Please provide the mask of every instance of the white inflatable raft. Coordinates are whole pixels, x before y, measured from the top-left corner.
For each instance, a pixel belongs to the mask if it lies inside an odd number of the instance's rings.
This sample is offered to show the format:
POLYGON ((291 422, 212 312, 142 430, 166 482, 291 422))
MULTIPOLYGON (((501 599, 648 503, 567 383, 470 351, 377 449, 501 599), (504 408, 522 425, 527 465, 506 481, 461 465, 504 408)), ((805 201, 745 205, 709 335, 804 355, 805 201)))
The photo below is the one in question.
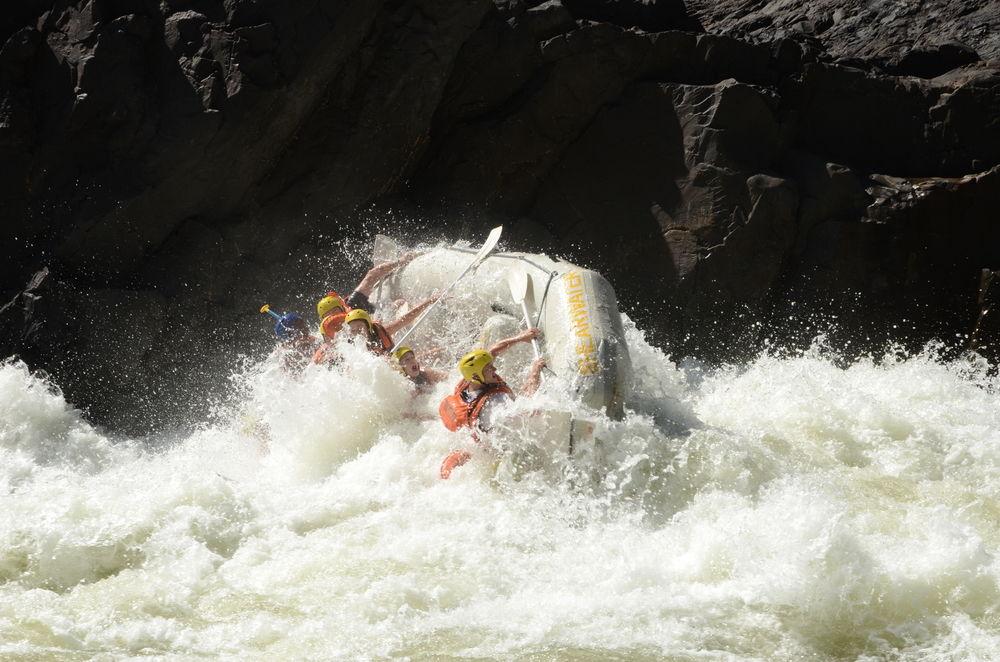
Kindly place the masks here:
MULTIPOLYGON (((433 319, 415 331, 408 345, 438 344, 449 339, 449 330, 459 323, 484 327, 488 336, 496 317, 514 318, 519 324, 523 318, 521 304, 513 300, 509 281, 527 279, 527 294, 524 299, 533 324, 542 330, 542 352, 552 373, 566 381, 574 398, 593 410, 604 410, 613 420, 622 418, 627 389, 631 381, 631 364, 615 293, 608 281, 598 273, 542 254, 516 253, 493 253, 456 288, 456 297, 461 297, 462 321, 444 311, 432 311, 433 319)), ((417 258, 382 284, 376 294, 380 305, 390 305, 396 298, 415 303, 433 291, 443 289, 467 268, 476 251, 461 245, 437 247, 417 258)), ((404 250, 389 238, 378 236, 373 257, 376 263, 395 258, 404 250)), ((481 337, 483 346, 499 338, 486 340, 481 337)), ((473 347, 460 348, 459 354, 473 347)))

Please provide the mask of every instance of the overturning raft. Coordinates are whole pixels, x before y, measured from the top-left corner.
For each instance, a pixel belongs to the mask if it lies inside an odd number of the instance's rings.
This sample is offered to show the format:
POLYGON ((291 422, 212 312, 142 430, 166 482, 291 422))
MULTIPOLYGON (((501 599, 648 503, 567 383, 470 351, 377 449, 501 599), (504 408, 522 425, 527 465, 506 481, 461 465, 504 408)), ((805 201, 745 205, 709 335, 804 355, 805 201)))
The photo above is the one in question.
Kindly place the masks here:
MULTIPOLYGON (((567 412, 545 412, 542 423, 553 443, 572 453, 575 437, 581 437, 579 404, 594 411, 603 411, 612 419, 621 419, 632 378, 631 363, 615 292, 603 275, 575 264, 541 254, 511 252, 491 254, 456 290, 455 298, 461 298, 461 320, 445 311, 433 312, 433 319, 413 333, 414 343, 426 347, 438 346, 454 336, 477 337, 483 346, 518 326, 522 327, 525 314, 542 332, 541 351, 546 360, 549 376, 559 380, 569 390, 569 409, 575 410, 572 416, 567 412), (510 283, 525 283, 523 301, 514 299, 510 283)), ((382 283, 376 294, 380 304, 390 306, 397 300, 415 301, 447 286, 467 268, 476 251, 458 244, 432 248, 382 283)), ((396 257, 404 248, 384 236, 377 237, 373 259, 377 263, 396 257)), ((456 355, 472 347, 446 347, 456 355)))

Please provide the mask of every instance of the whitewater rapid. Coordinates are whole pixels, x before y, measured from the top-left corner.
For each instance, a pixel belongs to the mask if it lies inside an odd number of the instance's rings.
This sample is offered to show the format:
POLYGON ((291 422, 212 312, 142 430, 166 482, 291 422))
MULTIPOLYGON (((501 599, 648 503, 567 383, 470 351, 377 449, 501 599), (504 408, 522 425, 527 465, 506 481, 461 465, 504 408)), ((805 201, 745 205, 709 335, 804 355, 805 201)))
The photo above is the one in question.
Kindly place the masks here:
MULTIPOLYGON (((0 659, 118 659, 124 657, 279 659, 412 658, 766 660, 835 659, 990 660, 1000 651, 1000 403, 997 380, 980 363, 942 360, 933 347, 918 355, 859 361, 844 369, 820 344, 805 354, 782 358, 765 355, 746 365, 713 371, 676 365, 627 324, 636 382, 625 421, 597 420, 602 445, 585 469, 511 474, 480 457, 443 482, 436 477, 441 458, 460 441, 429 417, 449 384, 416 401, 407 382, 385 362, 348 347, 349 371, 313 367, 297 379, 282 373, 277 356, 236 375, 237 402, 188 436, 113 441, 88 425, 51 386, 11 361, 0 365, 0 659)), ((559 401, 558 384, 551 384, 522 408, 559 401)), ((517 382, 521 368, 511 362, 502 371, 517 382)))

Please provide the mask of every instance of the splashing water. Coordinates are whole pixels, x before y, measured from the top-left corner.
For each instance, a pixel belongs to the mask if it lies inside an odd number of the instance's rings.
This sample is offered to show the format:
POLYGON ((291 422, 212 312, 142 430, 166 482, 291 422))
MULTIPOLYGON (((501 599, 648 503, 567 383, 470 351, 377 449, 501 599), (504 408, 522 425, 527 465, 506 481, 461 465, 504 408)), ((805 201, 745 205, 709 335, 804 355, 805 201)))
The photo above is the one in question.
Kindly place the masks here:
MULTIPOLYGON (((390 364, 345 346, 349 371, 310 367, 300 377, 285 376, 276 357, 237 379, 246 389, 237 415, 170 443, 112 442, 87 425, 56 391, 15 362, 0 364, 0 658, 17 659, 137 656, 309 659, 453 656, 514 659, 993 659, 1000 647, 1000 413, 996 379, 972 363, 941 361, 932 347, 920 355, 838 367, 821 347, 793 358, 762 357, 748 365, 705 373, 679 369, 627 325, 636 379, 629 417, 618 422, 597 418, 600 446, 580 472, 495 474, 493 463, 480 457, 443 482, 436 477, 440 459, 460 441, 431 417, 448 384, 418 399, 390 364)), ((553 382, 521 407, 561 401, 553 382)))

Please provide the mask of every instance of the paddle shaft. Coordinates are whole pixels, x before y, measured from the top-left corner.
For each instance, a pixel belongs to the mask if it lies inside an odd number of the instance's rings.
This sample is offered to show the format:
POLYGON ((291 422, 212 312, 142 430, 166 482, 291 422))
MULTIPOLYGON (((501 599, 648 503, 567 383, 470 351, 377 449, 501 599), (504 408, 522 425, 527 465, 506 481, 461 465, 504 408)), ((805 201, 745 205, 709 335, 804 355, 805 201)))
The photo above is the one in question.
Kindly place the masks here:
POLYGON ((471 271, 474 265, 471 265, 464 270, 460 276, 441 292, 437 300, 432 303, 411 325, 407 330, 398 340, 394 340, 395 345, 401 345, 405 340, 422 322, 427 316, 440 302, 458 283, 461 279, 471 271))
MULTIPOLYGON (((526 300, 522 299, 520 303, 525 322, 528 328, 532 328, 532 324, 530 315, 526 300)), ((537 338, 532 338, 531 343, 535 359, 540 358, 541 354, 540 347, 537 338)))
POLYGON ((483 246, 477 254, 475 258, 468 266, 448 287, 443 290, 435 301, 411 324, 409 328, 399 339, 394 341, 394 344, 398 346, 414 331, 445 296, 471 271, 486 259, 496 246, 500 236, 501 226, 493 229, 483 246))

